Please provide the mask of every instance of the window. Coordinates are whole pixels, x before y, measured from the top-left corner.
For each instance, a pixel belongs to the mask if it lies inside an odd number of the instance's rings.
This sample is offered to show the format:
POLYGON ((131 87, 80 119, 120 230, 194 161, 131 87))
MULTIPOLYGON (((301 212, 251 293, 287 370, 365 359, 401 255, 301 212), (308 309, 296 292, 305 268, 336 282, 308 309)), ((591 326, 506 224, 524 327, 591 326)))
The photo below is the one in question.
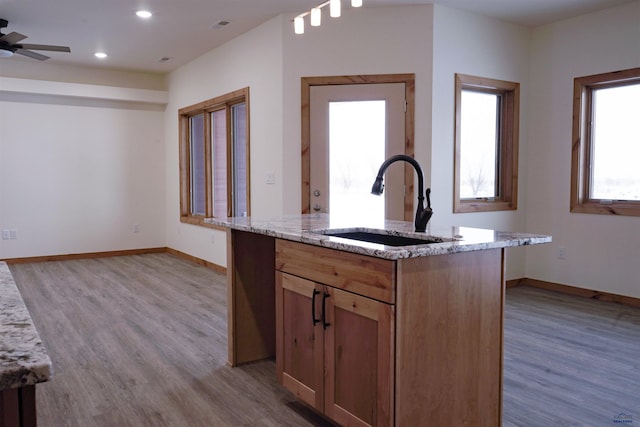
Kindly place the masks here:
POLYGON ((499 80, 456 74, 455 85, 455 149, 454 172, 454 212, 475 212, 517 209, 518 130, 519 122, 519 83, 508 82, 499 80))
POLYGON ((249 120, 248 87, 183 109, 179 109, 180 141, 180 157, 181 221, 204 225, 203 218, 208 217, 249 216, 249 173, 248 138, 249 120))
POLYGON ((571 212, 621 215, 640 216, 640 169, 637 164, 640 154, 640 68, 583 77, 574 79, 573 132, 572 145, 571 212))

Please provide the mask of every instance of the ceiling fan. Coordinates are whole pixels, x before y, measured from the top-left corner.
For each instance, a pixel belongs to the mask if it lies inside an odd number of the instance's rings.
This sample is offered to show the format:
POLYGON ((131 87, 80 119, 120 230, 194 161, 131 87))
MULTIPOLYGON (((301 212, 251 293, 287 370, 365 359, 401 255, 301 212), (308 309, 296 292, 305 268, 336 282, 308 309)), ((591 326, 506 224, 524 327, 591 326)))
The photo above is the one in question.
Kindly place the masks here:
POLYGON ((70 48, 66 46, 45 45, 35 44, 20 44, 19 42, 28 37, 16 32, 12 32, 6 35, 1 32, 1 29, 7 27, 8 21, 4 19, 0 19, 0 57, 10 57, 15 53, 39 60, 45 60, 50 58, 48 56, 32 51, 34 50, 38 50, 64 52, 71 52, 70 48))

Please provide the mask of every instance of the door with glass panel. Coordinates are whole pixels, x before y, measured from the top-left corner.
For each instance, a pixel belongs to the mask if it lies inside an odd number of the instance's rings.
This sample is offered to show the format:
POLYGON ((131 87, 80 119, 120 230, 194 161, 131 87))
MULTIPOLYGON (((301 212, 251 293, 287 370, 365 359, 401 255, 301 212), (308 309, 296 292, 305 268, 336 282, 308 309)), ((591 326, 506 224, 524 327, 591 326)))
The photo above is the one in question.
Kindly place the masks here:
POLYGON ((404 219, 405 172, 402 166, 389 167, 385 175, 385 188, 384 197, 371 195, 371 187, 375 179, 378 169, 385 159, 395 154, 405 153, 405 83, 375 84, 334 85, 312 86, 310 90, 310 141, 309 190, 310 212, 331 212, 333 218, 365 217, 369 219, 404 219))

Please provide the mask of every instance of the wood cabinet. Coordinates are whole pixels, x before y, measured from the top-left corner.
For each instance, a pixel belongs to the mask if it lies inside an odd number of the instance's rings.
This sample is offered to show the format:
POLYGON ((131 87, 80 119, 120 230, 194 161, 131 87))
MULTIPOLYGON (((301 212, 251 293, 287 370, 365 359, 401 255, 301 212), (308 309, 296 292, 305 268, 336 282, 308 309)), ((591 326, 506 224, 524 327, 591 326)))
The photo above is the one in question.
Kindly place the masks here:
POLYGON ((393 423, 394 310, 392 285, 395 274, 393 262, 375 258, 281 240, 276 240, 276 357, 277 375, 280 383, 304 401, 340 424, 352 426, 387 426, 393 423))
POLYGON ((35 384, 23 387, 4 390, 0 391, 0 427, 37 427, 35 384))
POLYGON ((392 374, 393 312, 392 305, 279 271, 276 274, 276 353, 277 375, 280 382, 303 401, 342 425, 363 426, 389 425, 392 418, 392 374))
POLYGON ((229 359, 232 366, 275 355, 278 380, 302 400, 341 425, 411 426, 415 425, 434 426, 465 425, 495 427, 501 426, 502 356, 502 337, 504 313, 504 252, 501 248, 392 260, 357 254, 334 249, 233 230, 229 238, 231 255, 228 273, 229 293, 229 359))
POLYGON ((278 380, 282 384, 299 398, 311 406, 322 411, 324 409, 323 378, 324 360, 323 327, 321 321, 316 316, 320 313, 317 309, 316 296, 322 298, 322 286, 317 286, 314 282, 276 271, 276 359, 278 380))

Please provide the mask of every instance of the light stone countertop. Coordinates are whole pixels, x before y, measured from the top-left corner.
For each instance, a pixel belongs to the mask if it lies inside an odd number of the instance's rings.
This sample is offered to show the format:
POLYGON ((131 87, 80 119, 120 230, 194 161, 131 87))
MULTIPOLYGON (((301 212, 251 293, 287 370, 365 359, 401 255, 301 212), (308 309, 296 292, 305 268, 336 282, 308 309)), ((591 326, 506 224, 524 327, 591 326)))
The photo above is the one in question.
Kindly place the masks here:
POLYGON ((377 222, 373 221, 334 218, 327 214, 311 214, 307 215, 289 215, 274 219, 259 219, 248 217, 226 218, 206 218, 206 223, 230 229, 255 233, 283 239, 392 260, 417 257, 457 253, 462 252, 548 243, 552 241, 552 236, 463 227, 433 227, 430 222, 425 233, 414 233, 414 225, 410 222, 386 220, 377 222), (396 247, 330 236, 321 233, 327 230, 351 230, 360 231, 373 230, 383 234, 396 235, 422 239, 430 238, 441 242, 435 243, 396 247))
POLYGON ((9 269, 5 262, 0 262, 0 391, 34 384, 47 381, 51 378, 52 365, 49 357, 29 314, 9 269))

